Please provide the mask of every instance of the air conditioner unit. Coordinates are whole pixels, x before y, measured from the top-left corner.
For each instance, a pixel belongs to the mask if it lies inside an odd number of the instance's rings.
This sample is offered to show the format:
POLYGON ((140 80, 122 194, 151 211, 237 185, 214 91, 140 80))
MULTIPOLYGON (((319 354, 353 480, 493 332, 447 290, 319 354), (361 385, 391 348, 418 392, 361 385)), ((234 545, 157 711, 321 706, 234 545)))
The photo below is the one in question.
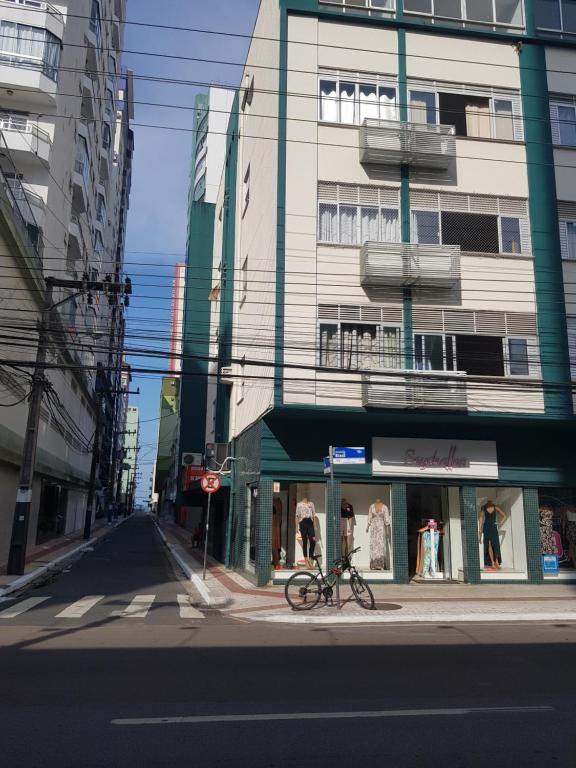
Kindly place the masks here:
POLYGON ((232 366, 225 366, 220 369, 220 383, 227 385, 232 385, 234 382, 233 370, 232 366))
POLYGON ((189 466, 194 467, 202 467, 203 463, 203 455, 200 453, 184 452, 182 455, 182 466, 187 467, 189 466))

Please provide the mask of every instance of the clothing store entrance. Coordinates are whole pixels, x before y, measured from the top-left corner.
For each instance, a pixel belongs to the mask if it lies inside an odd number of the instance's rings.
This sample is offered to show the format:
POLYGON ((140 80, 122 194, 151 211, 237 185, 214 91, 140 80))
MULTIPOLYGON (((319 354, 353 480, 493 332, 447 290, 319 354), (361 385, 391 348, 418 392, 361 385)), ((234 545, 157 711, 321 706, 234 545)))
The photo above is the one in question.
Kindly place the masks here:
POLYGON ((426 580, 463 580, 462 545, 459 496, 460 488, 428 485, 407 485, 408 552, 410 577, 415 581, 426 580))

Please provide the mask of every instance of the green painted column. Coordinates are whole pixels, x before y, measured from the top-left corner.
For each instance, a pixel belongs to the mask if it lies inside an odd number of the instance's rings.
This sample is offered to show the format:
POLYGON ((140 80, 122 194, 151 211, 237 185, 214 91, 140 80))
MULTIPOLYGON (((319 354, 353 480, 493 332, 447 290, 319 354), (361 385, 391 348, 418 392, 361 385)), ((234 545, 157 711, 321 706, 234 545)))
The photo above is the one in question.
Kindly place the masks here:
POLYGON ((397 583, 408 583, 410 578, 409 570, 408 549, 407 497, 405 483, 393 483, 391 487, 392 544, 393 555, 394 581, 397 583))
MULTIPOLYGON (((565 299, 558 219, 556 182, 550 118, 545 46, 524 41, 519 55, 529 194, 529 209, 531 228, 540 351, 546 415, 564 419, 572 415, 571 381, 567 334, 565 299)), ((532 13, 532 4, 527 2, 527 15, 532 13)))
POLYGON ((464 578, 467 583, 474 584, 479 584, 481 581, 481 571, 478 530, 478 517, 476 491, 475 487, 463 486, 461 493, 461 507, 462 539, 464 574, 464 578))
MULTIPOLYGON (((399 117, 402 122, 408 122, 408 104, 406 34, 405 29, 398 29, 398 59, 399 117)), ((410 170, 408 165, 401 165, 400 207, 401 242, 410 243, 411 239, 410 216, 410 170)), ((410 370, 413 366, 413 333, 412 310, 412 292, 411 288, 405 288, 403 292, 404 359, 404 367, 410 370)), ((399 0, 398 12, 398 19, 403 18, 403 1, 399 0)))
POLYGON ((531 488, 525 488, 523 492, 524 504, 524 510, 526 533, 526 547, 528 579, 531 584, 538 584, 544 581, 542 562, 542 551, 540 531, 539 510, 539 501, 537 489, 531 488))
POLYGON ((326 568, 330 567, 335 560, 340 557, 341 553, 340 518, 341 496, 341 485, 339 480, 335 478, 332 484, 328 480, 327 488, 326 547, 325 545, 326 560, 323 564, 326 568), (336 525, 334 525, 334 517, 336 521, 336 525))
POLYGON ((257 586, 264 586, 270 581, 271 575, 272 540, 273 485, 272 479, 262 478, 258 486, 257 509, 256 546, 256 561, 255 565, 257 586))

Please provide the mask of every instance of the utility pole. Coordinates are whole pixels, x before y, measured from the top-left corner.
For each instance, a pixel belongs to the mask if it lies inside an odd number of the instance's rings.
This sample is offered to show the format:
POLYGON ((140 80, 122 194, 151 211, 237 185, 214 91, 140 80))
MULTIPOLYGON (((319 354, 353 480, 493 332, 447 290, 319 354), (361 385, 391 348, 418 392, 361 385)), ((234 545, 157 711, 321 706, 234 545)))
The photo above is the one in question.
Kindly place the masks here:
POLYGON ((42 398, 46 383, 45 374, 52 314, 56 308, 79 295, 95 292, 130 295, 132 291, 131 281, 128 277, 123 284, 115 283, 109 278, 101 282, 82 280, 70 280, 47 277, 45 281, 45 293, 41 319, 39 326, 38 341, 32 388, 29 401, 29 406, 18 490, 15 508, 7 571, 8 575, 23 575, 25 570, 27 542, 31 508, 42 398), (57 303, 53 303, 53 291, 55 287, 76 290, 75 294, 66 297, 57 303))
POLYGON ((32 499, 32 489, 34 478, 40 417, 43 393, 46 385, 45 368, 47 357, 47 336, 52 308, 53 281, 47 277, 46 282, 44 301, 39 331, 38 342, 32 388, 30 399, 17 497, 15 508, 7 571, 8 575, 23 575, 25 570, 27 541, 32 499))
POLYGON ((98 392, 97 399, 96 426, 95 425, 94 442, 91 463, 90 477, 84 525, 84 540, 90 539, 93 513, 93 505, 95 493, 96 477, 100 455, 100 435, 102 420, 102 394, 98 392))

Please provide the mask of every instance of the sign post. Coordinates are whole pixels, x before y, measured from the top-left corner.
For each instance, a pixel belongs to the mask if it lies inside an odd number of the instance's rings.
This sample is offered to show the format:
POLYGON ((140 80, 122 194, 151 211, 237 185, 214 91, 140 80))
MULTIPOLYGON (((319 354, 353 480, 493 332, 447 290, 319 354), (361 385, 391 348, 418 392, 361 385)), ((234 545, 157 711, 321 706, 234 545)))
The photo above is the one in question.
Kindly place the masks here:
POLYGON ((212 494, 218 491, 222 485, 220 479, 217 475, 211 474, 205 474, 201 479, 201 489, 208 495, 206 521, 204 533, 204 545, 203 568, 203 582, 206 578, 207 562, 208 537, 210 522, 211 500, 212 494))

